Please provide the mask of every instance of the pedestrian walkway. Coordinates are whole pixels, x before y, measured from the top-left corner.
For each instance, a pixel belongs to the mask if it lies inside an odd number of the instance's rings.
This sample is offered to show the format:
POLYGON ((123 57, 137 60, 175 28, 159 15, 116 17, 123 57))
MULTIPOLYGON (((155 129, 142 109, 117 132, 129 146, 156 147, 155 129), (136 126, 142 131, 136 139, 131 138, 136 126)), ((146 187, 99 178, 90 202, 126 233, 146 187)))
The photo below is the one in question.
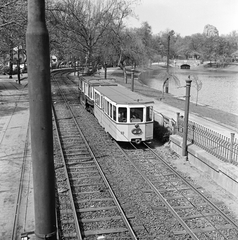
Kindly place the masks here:
MULTIPOLYGON (((29 122, 29 105, 28 101, 22 101, 21 94, 23 89, 26 90, 27 80, 23 80, 21 84, 16 83, 16 75, 11 80, 5 75, 0 75, 0 240, 6 240, 13 239, 13 236, 18 236, 14 239, 20 239, 20 233, 34 229, 33 206, 33 190, 31 166, 29 134, 28 130, 29 122), (26 144, 27 141, 29 145, 26 144)), ((26 91, 22 94, 25 95, 26 91)))
MULTIPOLYGON (((230 126, 225 126, 222 124, 213 119, 208 119, 204 117, 198 116, 192 113, 190 113, 189 116, 189 120, 216 132, 222 134, 222 135, 230 138, 231 137, 231 133, 235 133, 235 136, 238 137, 238 131, 234 131, 236 130, 230 126)), ((184 112, 177 108, 171 106, 160 101, 154 99, 155 104, 154 105, 154 110, 159 113, 162 113, 165 117, 173 119, 176 121, 177 117, 177 113, 180 113, 180 115, 184 116, 184 112)))

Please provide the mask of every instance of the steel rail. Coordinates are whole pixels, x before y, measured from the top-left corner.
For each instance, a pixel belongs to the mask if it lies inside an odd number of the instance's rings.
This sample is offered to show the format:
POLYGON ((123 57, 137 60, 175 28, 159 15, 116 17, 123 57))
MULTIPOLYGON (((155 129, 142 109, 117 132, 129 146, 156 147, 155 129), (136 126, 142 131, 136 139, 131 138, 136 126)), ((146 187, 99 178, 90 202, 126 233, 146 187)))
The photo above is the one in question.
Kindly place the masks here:
MULTIPOLYGON (((24 148, 23 155, 23 161, 21 167, 21 171, 20 180, 18 188, 18 193, 16 202, 15 207, 15 212, 14 216, 13 229, 11 235, 11 239, 14 240, 16 239, 17 232, 17 228, 18 220, 20 212, 21 196, 22 198, 23 185, 25 170, 26 161, 28 148, 29 141, 28 143, 29 129, 29 124, 31 123, 28 123, 27 131, 26 135, 24 148)), ((14 110, 7 124, 7 127, 16 111, 17 106, 18 107, 16 103, 14 109, 14 110)), ((19 96, 17 102, 20 102, 21 98, 27 94, 21 93, 18 95, 17 93, 16 96, 19 96)), ((0 140, 0 144, 2 140, 5 134, 4 134, 0 140)), ((30 102, 28 101, 26 100, 26 102, 30 102)), ((17 90, 19 90, 18 87, 17 90)))
POLYGON ((21 167, 21 173, 19 185, 18 189, 17 202, 16 200, 15 210, 14 219, 13 228, 11 236, 11 239, 13 240, 17 239, 17 226, 20 210, 21 200, 23 188, 23 184, 25 171, 26 160, 27 156, 28 148, 29 141, 28 143, 29 131, 29 122, 28 124, 26 136, 26 139, 24 148, 23 157, 23 161, 21 167))
POLYGON ((221 214, 222 218, 223 216, 238 232, 238 225, 233 221, 225 214, 214 204, 199 191, 191 184, 177 172, 165 161, 152 149, 146 144, 144 145, 151 150, 155 156, 159 158, 166 166, 167 167, 178 177, 185 183, 194 190, 197 194, 203 198, 203 200, 204 200, 209 203, 211 207, 221 214))
MULTIPOLYGON (((81 135, 84 141, 84 142, 93 158, 93 160, 95 163, 101 176, 102 177, 104 182, 108 188, 111 195, 118 209, 121 214, 123 220, 127 227, 132 238, 136 240, 138 239, 127 218, 125 214, 112 189, 110 184, 107 179, 94 154, 83 133, 81 129, 80 128, 75 116, 71 107, 68 103, 69 102, 65 101, 66 104, 71 113, 71 114, 79 132, 81 135)), ((60 90, 63 95, 64 95, 64 99, 66 100, 66 98, 62 91, 60 90)))
MULTIPOLYGON (((177 213, 173 208, 161 194, 154 185, 143 173, 137 166, 124 150, 120 148, 119 144, 118 146, 124 154, 125 156, 128 160, 134 167, 144 180, 153 190, 155 194, 159 197, 164 204, 169 210, 172 214, 186 230, 187 233, 195 240, 199 240, 199 239, 188 226, 183 220, 177 213)), ((131 143, 132 146, 136 149, 138 149, 134 146, 135 145, 131 143)))
POLYGON ((79 222, 78 220, 76 208, 74 203, 72 190, 70 182, 65 159, 63 149, 60 138, 60 136, 58 128, 56 114, 55 109, 53 103, 52 105, 52 110, 53 116, 55 121, 54 122, 55 127, 58 141, 60 146, 60 150, 61 156, 63 160, 63 164, 66 177, 67 185, 68 185, 69 195, 71 203, 71 205, 73 209, 73 213, 77 237, 78 237, 78 240, 83 240, 82 234, 79 226, 79 222))

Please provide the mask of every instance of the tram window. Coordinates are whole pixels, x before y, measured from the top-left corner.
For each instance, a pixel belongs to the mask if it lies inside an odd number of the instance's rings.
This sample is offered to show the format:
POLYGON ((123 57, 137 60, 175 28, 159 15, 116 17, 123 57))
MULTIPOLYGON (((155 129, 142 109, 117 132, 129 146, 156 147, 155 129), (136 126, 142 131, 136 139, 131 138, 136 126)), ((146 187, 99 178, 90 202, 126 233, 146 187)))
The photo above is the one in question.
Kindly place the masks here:
POLYGON ((112 119, 112 104, 110 102, 110 116, 112 119))
POLYGON ((88 85, 89 84, 85 83, 85 91, 84 92, 87 97, 88 95, 88 85))
POLYGON ((117 121, 116 120, 116 108, 113 104, 113 120, 117 121))
POLYGON ((110 102, 106 101, 107 103, 107 107, 106 111, 109 116, 109 103, 110 102))
MULTIPOLYGON (((102 105, 102 108, 105 112, 105 106, 104 108, 105 104, 104 103, 105 99, 103 97, 101 101, 102 105)), ((101 97, 102 97, 102 96, 101 95, 101 97)))
POLYGON ((100 96, 100 104, 101 102, 100 108, 101 106, 103 110, 103 98, 104 97, 100 96))
POLYGON ((100 96, 96 91, 95 93, 95 102, 97 106, 100 106, 100 96))
POLYGON ((146 107, 146 121, 152 121, 153 111, 153 107, 146 107))
POLYGON ((92 88, 93 87, 89 86, 89 93, 88 95, 91 99, 92 97, 92 88))
POLYGON ((98 94, 96 92, 95 95, 95 104, 98 105, 97 98, 98 98, 98 94))
POLYGON ((118 122, 127 122, 127 108, 123 107, 119 107, 118 110, 118 122))
POLYGON ((143 120, 143 108, 130 108, 130 121, 133 122, 142 122, 143 120))

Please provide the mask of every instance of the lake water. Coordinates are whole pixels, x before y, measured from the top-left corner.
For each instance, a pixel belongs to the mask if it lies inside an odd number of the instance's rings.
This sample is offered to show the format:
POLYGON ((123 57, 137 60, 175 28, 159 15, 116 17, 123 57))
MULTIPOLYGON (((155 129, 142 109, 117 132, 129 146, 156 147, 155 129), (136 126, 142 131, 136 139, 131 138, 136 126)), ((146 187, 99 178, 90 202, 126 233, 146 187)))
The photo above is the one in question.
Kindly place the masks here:
MULTIPOLYGON (((185 96, 186 92, 185 85, 189 75, 195 75, 199 78, 197 79, 202 82, 202 87, 198 94, 198 104, 205 105, 227 112, 238 115, 238 72, 225 71, 219 70, 185 70, 173 68, 169 71, 174 74, 179 78, 180 82, 180 87, 177 86, 173 80, 170 80, 169 85, 169 93, 177 97, 182 98, 185 96)), ((153 73, 155 74, 149 76, 146 81, 146 84, 155 89, 162 90, 163 80, 159 80, 159 76, 158 73, 153 73)), ((196 85, 194 80, 191 85, 191 96, 190 100, 195 103, 197 94, 196 85)), ((161 69, 160 71, 166 71, 166 69, 161 69)))

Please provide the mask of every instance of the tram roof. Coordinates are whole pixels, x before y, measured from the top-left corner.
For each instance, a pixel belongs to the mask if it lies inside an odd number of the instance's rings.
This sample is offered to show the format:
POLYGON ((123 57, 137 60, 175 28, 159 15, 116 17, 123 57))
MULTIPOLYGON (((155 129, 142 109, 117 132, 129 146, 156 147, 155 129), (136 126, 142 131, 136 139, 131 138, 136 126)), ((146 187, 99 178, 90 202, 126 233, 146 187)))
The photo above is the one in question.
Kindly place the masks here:
POLYGON ((94 88, 112 101, 118 104, 152 104, 155 102, 151 100, 151 99, 139 94, 135 92, 133 92, 126 88, 122 86, 118 85, 119 86, 99 86, 94 88))
POLYGON ((88 83, 89 85, 96 86, 117 86, 117 83, 112 79, 105 79, 95 78, 91 78, 89 79, 84 79, 84 82, 88 83))

